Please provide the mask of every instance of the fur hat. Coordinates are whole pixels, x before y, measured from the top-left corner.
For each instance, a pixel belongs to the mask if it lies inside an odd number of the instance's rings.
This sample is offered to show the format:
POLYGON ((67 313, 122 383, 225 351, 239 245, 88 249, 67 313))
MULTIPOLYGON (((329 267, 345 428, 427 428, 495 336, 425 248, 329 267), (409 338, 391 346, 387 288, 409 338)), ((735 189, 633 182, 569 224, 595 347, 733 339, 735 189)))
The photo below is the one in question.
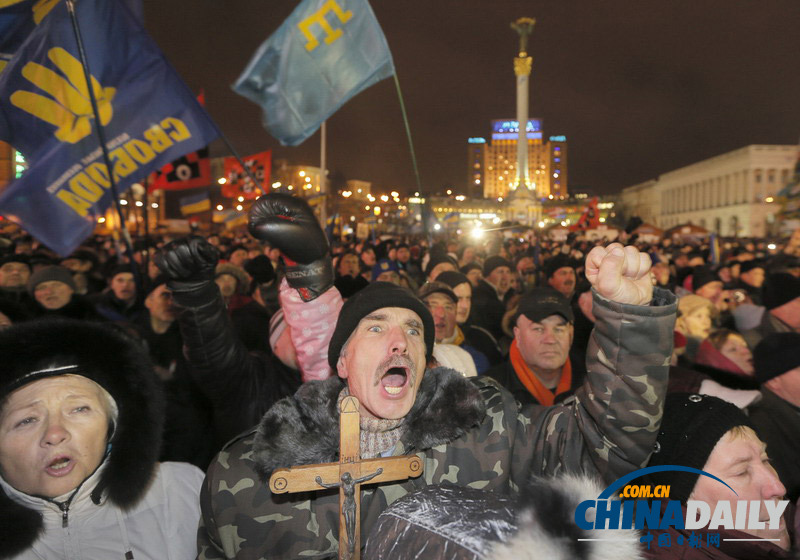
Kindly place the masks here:
MULTIPOLYGON (((163 416, 163 398, 156 380, 151 362, 141 347, 112 325, 75 320, 49 319, 15 325, 0 332, 0 351, 5 365, 0 371, 0 402, 15 389, 42 378, 68 374, 80 375, 93 381, 105 389, 117 403, 119 413, 112 440, 113 444, 107 458, 107 466, 91 496, 97 504, 104 492, 112 503, 123 508, 131 507, 144 495, 153 474, 160 450, 163 416)), ((40 514, 13 501, 0 491, 0 527, 16 527, 15 531, 3 531, 0 535, 0 552, 12 556, 30 547, 43 528, 40 514)))
POLYGON ((555 256, 545 262, 544 271, 546 280, 547 279, 551 278, 557 270, 567 267, 575 269, 575 261, 568 256, 562 253, 555 256))
POLYGON ((41 268, 31 275, 27 288, 29 293, 33 295, 35 290, 38 285, 44 282, 53 281, 61 282, 70 287, 73 291, 77 290, 72 274, 69 270, 64 267, 54 265, 41 268))
MULTIPOLYGON (((702 469, 718 441, 731 429, 737 426, 752 426, 748 417, 735 405, 713 396, 684 393, 675 393, 667 396, 661 425, 653 453, 648 466, 677 465, 702 469)), ((671 497, 686 503, 700 475, 694 473, 668 471, 649 475, 655 484, 671 485, 671 497)))
POLYGON ((236 293, 243 294, 247 292, 250 284, 250 280, 245 270, 238 266, 227 263, 220 263, 216 266, 215 273, 215 278, 226 274, 234 277, 237 281, 236 293))
POLYGON ((341 350, 345 343, 363 318, 372 312, 381 308, 396 307, 408 309, 416 313, 423 322, 424 338, 426 349, 426 361, 430 360, 433 351, 435 328, 432 316, 423 302, 407 289, 388 282, 375 282, 361 290, 347 300, 342 307, 329 345, 328 358, 329 365, 335 372, 341 350))

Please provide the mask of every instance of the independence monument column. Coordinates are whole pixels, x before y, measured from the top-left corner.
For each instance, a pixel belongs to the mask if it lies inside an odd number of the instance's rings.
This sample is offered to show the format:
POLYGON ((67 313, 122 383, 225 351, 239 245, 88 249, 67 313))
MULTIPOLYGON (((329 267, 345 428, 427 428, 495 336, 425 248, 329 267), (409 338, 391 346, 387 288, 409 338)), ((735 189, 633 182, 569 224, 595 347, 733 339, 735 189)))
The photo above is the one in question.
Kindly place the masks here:
POLYGON ((539 219, 540 207, 535 197, 535 185, 531 185, 529 174, 528 154, 529 152, 527 132, 529 97, 529 78, 532 66, 532 57, 528 56, 527 49, 528 38, 532 33, 535 22, 533 18, 523 17, 512 23, 511 27, 519 34, 520 42, 519 52, 514 61, 514 69, 516 77, 517 110, 516 117, 518 124, 517 157, 515 189, 508 194, 508 219, 531 225, 539 219))

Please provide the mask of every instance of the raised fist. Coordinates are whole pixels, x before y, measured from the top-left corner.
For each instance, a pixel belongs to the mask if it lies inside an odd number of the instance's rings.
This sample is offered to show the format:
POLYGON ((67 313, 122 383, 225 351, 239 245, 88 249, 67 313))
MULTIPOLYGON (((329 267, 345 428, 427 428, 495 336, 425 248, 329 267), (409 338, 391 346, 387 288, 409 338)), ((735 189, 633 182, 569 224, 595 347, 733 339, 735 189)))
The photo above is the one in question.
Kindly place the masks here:
POLYGON ((332 286, 334 280, 328 241, 319 223, 306 202, 298 198, 282 194, 269 194, 258 199, 251 208, 249 214, 249 231, 256 238, 280 249, 286 264, 286 278, 290 286, 296 289, 304 301, 313 300, 332 286))
POLYGON ((167 278, 167 287, 174 292, 183 292, 195 290, 214 280, 216 267, 219 257, 219 251, 200 236, 190 236, 170 242, 154 255, 154 261, 156 265, 167 278))
POLYGON ((606 247, 594 247, 587 256, 585 273, 588 280, 599 294, 609 300, 620 303, 638 305, 648 305, 652 299, 653 291, 653 285, 650 273, 651 259, 646 253, 642 253, 633 246, 624 247, 618 243, 614 243, 606 247))

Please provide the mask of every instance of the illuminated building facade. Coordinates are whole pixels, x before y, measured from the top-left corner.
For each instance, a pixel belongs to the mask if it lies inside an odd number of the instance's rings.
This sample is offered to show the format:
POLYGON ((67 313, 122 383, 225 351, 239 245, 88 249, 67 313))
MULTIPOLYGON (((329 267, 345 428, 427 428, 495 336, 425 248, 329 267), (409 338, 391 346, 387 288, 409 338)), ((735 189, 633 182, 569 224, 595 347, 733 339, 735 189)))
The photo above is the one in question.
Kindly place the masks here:
POLYGON ((657 179, 623 189, 622 202, 627 214, 649 216, 657 227, 666 229, 678 225, 692 223, 724 236, 762 237, 773 233, 779 228, 776 219, 779 209, 776 196, 791 178, 797 159, 798 145, 751 145, 662 174, 657 179))
MULTIPOLYGON (((469 144, 469 163, 471 170, 470 179, 473 185, 477 185, 475 181, 480 180, 483 186, 482 193, 485 198, 507 197, 510 189, 514 187, 516 177, 518 125, 515 119, 502 119, 492 121, 491 143, 469 144), (479 145, 483 154, 482 168, 475 167, 475 156, 479 145), (480 171, 481 177, 476 175, 480 171)), ((532 188, 537 198, 568 196, 568 159, 567 140, 565 136, 551 136, 544 140, 541 119, 528 119, 526 134, 528 145, 528 175, 532 188)))

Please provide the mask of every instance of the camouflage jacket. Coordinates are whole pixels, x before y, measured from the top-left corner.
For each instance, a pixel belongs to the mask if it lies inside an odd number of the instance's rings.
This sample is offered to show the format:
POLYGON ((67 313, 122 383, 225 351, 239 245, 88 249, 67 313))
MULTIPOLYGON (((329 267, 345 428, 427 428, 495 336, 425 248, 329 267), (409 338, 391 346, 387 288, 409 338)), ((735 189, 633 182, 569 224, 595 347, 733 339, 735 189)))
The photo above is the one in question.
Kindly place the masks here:
MULTIPOLYGON (((612 303, 595 295, 596 325, 587 355, 588 376, 574 396, 555 406, 519 405, 512 395, 487 376, 467 379, 452 370, 437 368, 425 373, 414 406, 405 419, 405 432, 392 455, 416 454, 424 460, 424 474, 416 479, 361 487, 361 534, 368 535, 379 514, 391 503, 409 493, 431 484, 449 483, 512 495, 532 474, 549 476, 565 472, 598 473, 607 483, 646 464, 661 422, 677 300, 670 292, 658 291, 652 306, 635 306, 612 303)), ((296 394, 275 404, 255 429, 230 442, 210 465, 201 495, 202 518, 198 534, 198 559, 323 558, 338 554, 338 490, 293 494, 273 495, 265 484, 271 472, 278 467, 337 461, 338 431, 337 397, 344 385, 337 377, 324 381, 305 384, 296 394)))

